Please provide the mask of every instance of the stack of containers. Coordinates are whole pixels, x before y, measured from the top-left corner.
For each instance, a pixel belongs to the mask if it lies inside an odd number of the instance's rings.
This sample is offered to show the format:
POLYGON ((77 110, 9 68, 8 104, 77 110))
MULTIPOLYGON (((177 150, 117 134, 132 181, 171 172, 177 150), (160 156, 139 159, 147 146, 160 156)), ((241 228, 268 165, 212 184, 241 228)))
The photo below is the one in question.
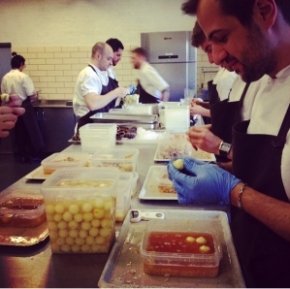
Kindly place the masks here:
POLYGON ((126 215, 130 208, 132 194, 134 182, 136 185, 136 175, 139 152, 139 150, 132 148, 128 149, 124 148, 115 148, 115 149, 103 151, 99 151, 94 154, 92 158, 92 166, 99 168, 115 168, 119 169, 120 173, 120 177, 117 190, 117 196, 116 221, 123 221, 126 215))
POLYGON ((119 178, 119 171, 116 169, 75 168, 70 169, 60 169, 53 173, 44 183, 42 187, 42 192, 44 196, 44 202, 52 250, 55 253, 108 253, 115 235, 116 191, 119 178))
POLYGON ((109 150, 113 148, 114 148, 116 141, 117 125, 115 124, 88 124, 84 126, 79 129, 81 143, 83 151, 91 153, 93 153, 100 149, 105 150, 109 150))
POLYGON ((190 110, 189 105, 185 104, 177 103, 166 103, 165 105, 164 120, 164 124, 167 131, 173 132, 177 132, 181 133, 185 132, 189 129, 190 125, 190 110))

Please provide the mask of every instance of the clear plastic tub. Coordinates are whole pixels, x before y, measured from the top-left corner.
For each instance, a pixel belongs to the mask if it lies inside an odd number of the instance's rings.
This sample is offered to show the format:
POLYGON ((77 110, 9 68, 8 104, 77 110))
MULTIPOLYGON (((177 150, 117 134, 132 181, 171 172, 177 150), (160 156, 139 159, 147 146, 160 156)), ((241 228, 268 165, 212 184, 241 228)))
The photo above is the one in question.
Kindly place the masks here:
POLYGON ((7 191, 1 194, 0 203, 0 226, 20 228, 31 228, 36 227, 40 225, 45 222, 45 215, 43 202, 43 197, 40 193, 40 191, 33 188, 27 189, 16 188, 7 191))
POLYGON ((134 175, 131 173, 121 173, 120 176, 118 183, 117 192, 116 214, 116 221, 121 222, 123 221, 129 210, 131 206, 132 186, 133 188, 134 175))
POLYGON ((189 224, 189 222, 177 220, 163 221, 154 221, 148 221, 147 229, 145 233, 141 247, 141 253, 144 263, 144 272, 150 275, 187 277, 214 277, 218 276, 221 253, 220 247, 214 233, 201 231, 199 228, 189 224))
POLYGON ((80 133, 81 135, 90 134, 96 132, 105 133, 105 132, 109 133, 114 134, 117 128, 117 125, 115 124, 100 124, 95 123, 91 124, 87 124, 81 127, 80 129, 80 133))
POLYGON ((119 177, 119 173, 117 169, 98 169, 90 168, 78 169, 74 168, 72 169, 61 169, 52 174, 44 183, 42 187, 42 192, 44 195, 45 207, 52 250, 55 253, 108 253, 115 235, 116 187, 119 177))
POLYGON ((167 131, 176 132, 185 132, 189 129, 190 125, 190 110, 188 105, 181 104, 177 105, 167 104, 165 105, 164 120, 164 124, 167 131))
POLYGON ((98 167, 110 167, 117 168, 121 171, 126 172, 132 172, 136 171, 139 153, 139 149, 131 149, 115 148, 115 149, 107 151, 99 151, 93 155, 92 162, 93 166, 98 167))
POLYGON ((81 144, 83 151, 91 153, 93 153, 100 149, 102 150, 106 150, 114 148, 116 142, 117 126, 116 124, 88 124, 80 128, 80 134, 81 144))
POLYGON ((54 172, 55 170, 63 168, 78 167, 88 167, 90 164, 91 155, 90 154, 82 153, 83 154, 77 153, 55 153, 50 156, 42 161, 41 164, 43 168, 44 174, 50 174, 54 172))

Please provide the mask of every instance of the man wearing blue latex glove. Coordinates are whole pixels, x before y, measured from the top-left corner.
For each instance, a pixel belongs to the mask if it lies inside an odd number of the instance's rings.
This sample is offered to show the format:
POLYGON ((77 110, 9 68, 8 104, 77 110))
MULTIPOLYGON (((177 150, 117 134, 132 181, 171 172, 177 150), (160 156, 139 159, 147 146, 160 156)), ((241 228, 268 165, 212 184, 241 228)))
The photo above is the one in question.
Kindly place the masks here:
POLYGON ((225 205, 230 205, 230 194, 233 188, 241 182, 239 179, 217 166, 217 165, 205 163, 191 158, 185 158, 184 161, 183 170, 178 170, 171 161, 168 166, 169 177, 173 182, 178 195, 179 204, 187 204, 210 205, 216 204, 225 205))

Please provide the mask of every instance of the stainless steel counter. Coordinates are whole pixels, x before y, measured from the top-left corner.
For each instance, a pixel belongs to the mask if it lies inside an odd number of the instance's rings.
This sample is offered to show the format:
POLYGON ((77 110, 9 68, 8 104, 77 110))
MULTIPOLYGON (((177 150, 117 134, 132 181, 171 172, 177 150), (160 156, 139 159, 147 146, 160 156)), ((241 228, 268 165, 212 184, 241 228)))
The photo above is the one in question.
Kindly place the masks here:
MULTIPOLYGON (((93 287, 97 287, 98 281, 106 262, 108 255, 104 254, 79 255, 67 254, 60 255, 52 254, 49 244, 49 239, 36 246, 26 248, 4 247, 0 247, 0 287, 93 287)), ((157 145, 137 145, 133 147, 140 149, 140 154, 138 166, 138 172, 140 176, 138 186, 139 191, 149 168, 153 163, 153 156, 157 145)), ((180 207, 176 202, 140 202, 136 196, 132 201, 132 208, 170 208, 172 209, 180 207)), ((80 146, 76 145, 67 148, 66 151, 80 151, 80 146)), ((15 185, 27 186, 24 179, 20 179, 15 185)), ((32 184, 37 188, 41 184, 32 184)))

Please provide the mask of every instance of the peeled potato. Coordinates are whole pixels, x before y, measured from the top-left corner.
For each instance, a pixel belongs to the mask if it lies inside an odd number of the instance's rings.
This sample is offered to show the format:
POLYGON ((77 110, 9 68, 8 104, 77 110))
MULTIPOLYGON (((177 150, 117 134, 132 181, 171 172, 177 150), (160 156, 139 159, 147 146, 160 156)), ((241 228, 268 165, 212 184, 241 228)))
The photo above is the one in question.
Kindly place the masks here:
POLYGON ((176 159, 178 160, 174 160, 172 164, 173 164, 173 165, 177 170, 182 171, 184 168, 184 163, 183 159, 176 159))

